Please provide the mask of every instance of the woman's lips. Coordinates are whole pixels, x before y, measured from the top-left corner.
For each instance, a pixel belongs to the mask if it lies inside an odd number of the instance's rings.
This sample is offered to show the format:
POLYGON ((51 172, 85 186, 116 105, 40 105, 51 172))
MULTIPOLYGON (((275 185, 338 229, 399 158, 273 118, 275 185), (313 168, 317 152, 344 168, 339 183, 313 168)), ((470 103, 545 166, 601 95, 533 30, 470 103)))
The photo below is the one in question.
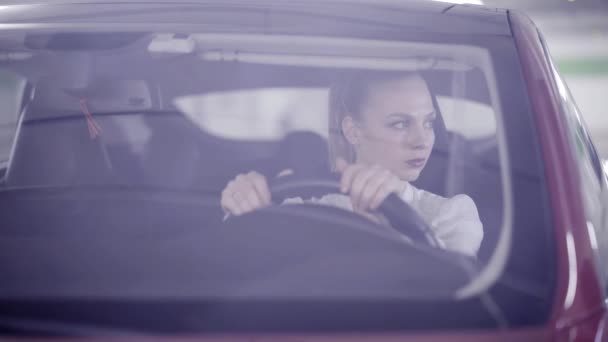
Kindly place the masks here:
POLYGON ((422 158, 418 158, 416 159, 412 159, 408 160, 405 162, 409 167, 414 168, 422 168, 425 164, 426 159, 422 158))

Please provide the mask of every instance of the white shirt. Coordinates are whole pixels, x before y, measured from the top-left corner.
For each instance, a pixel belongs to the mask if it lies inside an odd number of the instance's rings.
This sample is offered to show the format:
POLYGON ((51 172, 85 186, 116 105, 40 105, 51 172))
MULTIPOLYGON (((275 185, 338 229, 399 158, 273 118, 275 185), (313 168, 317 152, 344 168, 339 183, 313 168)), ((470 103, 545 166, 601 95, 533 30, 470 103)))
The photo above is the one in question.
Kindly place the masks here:
MULTIPOLYGON (((483 227, 479 217, 476 205, 469 196, 462 194, 457 195, 451 198, 447 198, 416 188, 408 183, 400 197, 414 209, 428 225, 443 248, 476 257, 483 237, 483 227)), ((351 211, 354 211, 349 196, 341 194, 330 194, 322 197, 304 201, 300 198, 290 198, 284 201, 283 204, 298 203, 312 203, 330 205, 351 211)))

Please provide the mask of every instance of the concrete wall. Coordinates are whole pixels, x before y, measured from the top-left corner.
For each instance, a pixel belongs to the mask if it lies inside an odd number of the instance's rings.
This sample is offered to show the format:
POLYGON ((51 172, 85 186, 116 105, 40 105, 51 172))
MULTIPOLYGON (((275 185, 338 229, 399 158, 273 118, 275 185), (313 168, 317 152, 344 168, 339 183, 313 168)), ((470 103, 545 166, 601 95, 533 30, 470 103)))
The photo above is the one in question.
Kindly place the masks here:
POLYGON ((575 75, 565 76, 566 81, 586 123, 592 137, 600 154, 604 158, 608 158, 608 74, 595 76, 575 75))

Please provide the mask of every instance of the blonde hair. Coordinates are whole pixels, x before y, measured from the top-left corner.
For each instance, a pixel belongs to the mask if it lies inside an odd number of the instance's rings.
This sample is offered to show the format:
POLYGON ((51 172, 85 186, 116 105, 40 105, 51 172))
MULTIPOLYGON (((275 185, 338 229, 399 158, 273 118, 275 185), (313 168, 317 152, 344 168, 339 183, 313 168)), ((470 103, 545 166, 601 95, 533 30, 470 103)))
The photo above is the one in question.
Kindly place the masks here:
POLYGON ((356 159, 356 153, 353 147, 346 138, 342 129, 342 123, 345 118, 349 116, 360 121, 362 108, 368 98, 370 89, 373 85, 384 82, 400 79, 414 77, 420 77, 420 73, 414 72, 361 71, 358 71, 340 78, 332 84, 329 93, 328 127, 329 131, 328 137, 329 157, 329 164, 334 171, 337 158, 341 158, 350 163, 354 163, 356 159))

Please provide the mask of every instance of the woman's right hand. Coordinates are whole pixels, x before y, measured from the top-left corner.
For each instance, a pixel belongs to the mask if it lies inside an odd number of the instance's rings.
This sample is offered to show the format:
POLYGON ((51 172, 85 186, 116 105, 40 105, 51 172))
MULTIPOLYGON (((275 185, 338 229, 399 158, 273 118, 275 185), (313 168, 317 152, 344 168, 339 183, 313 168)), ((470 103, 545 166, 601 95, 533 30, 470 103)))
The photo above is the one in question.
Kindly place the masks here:
POLYGON ((228 183, 222 192, 221 199, 221 205, 224 211, 229 214, 237 216, 271 205, 271 196, 268 184, 266 178, 262 175, 254 171, 245 174, 240 174, 234 179, 228 183))

